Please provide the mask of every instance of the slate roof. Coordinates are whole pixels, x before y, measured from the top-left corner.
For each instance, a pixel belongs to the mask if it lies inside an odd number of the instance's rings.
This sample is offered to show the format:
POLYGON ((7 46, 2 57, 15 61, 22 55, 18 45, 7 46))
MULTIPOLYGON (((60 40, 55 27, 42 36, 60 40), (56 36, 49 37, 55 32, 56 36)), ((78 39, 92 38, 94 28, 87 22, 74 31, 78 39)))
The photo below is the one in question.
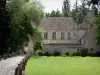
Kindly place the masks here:
POLYGON ((77 28, 77 24, 75 22, 72 17, 50 17, 43 19, 40 24, 41 27, 45 29, 76 29, 77 28))
POLYGON ((83 23, 78 25, 77 23, 76 25, 76 23, 73 19, 72 17, 50 17, 46 18, 41 21, 40 26, 41 27, 45 29, 60 29, 58 30, 63 29, 79 29, 84 30, 89 29, 94 25, 93 21, 94 23, 94 17, 93 13, 89 12, 88 11, 87 15, 86 15, 84 20, 83 23))

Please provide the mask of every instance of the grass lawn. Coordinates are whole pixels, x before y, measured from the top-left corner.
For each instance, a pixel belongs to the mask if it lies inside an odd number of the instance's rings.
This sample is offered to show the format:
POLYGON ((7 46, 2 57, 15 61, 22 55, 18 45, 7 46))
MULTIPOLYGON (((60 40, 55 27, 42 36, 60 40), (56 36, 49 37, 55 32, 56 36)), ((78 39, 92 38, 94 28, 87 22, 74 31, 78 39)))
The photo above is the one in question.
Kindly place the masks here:
POLYGON ((26 75, 100 75, 100 58, 96 57, 84 57, 86 58, 78 57, 32 57, 28 62, 26 68, 26 75))

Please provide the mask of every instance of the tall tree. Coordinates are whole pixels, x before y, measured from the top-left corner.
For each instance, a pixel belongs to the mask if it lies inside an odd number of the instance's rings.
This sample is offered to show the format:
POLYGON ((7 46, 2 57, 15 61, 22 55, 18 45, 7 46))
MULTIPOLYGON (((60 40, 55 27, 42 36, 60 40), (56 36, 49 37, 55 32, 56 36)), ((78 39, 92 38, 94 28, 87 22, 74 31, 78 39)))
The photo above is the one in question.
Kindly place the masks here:
POLYGON ((50 17, 50 13, 48 12, 46 12, 45 15, 46 17, 50 17))
POLYGON ((75 5, 75 12, 78 13, 78 1, 76 0, 75 5))
POLYGON ((0 0, 0 55, 4 55, 2 54, 7 53, 8 49, 7 50, 8 44, 7 45, 8 41, 8 39, 10 30, 9 26, 10 28, 9 23, 10 19, 9 18, 9 11, 7 5, 6 7, 7 3, 6 0, 0 0))
POLYGON ((95 15, 98 15, 98 10, 95 5, 92 5, 91 11, 94 12, 95 15))
POLYGON ((53 9, 50 14, 50 17, 55 17, 56 13, 55 9, 54 11, 53 9))
POLYGON ((58 10, 53 10, 49 13, 45 13, 46 15, 46 17, 61 17, 62 16, 61 12, 57 9, 58 10))
POLYGON ((100 13, 97 12, 100 10, 100 6, 99 8, 100 4, 100 0, 91 0, 90 3, 91 6, 92 4, 92 9, 94 12, 96 16, 95 22, 97 30, 96 28, 96 40, 97 44, 99 44, 100 46, 100 13), (98 7, 96 7, 97 4, 98 7))
POLYGON ((92 5, 93 7, 96 6, 97 10, 100 10, 100 0, 90 0, 89 5, 92 5))
POLYGON ((79 5, 78 4, 77 0, 76 0, 75 7, 72 11, 72 15, 74 19, 76 22, 76 23, 81 24, 82 23, 85 16, 89 10, 87 7, 87 1, 85 0, 81 0, 81 3, 83 4, 79 5))
POLYGON ((90 4, 97 5, 100 3, 100 0, 91 0, 90 3, 90 4))
POLYGON ((11 51, 15 52, 20 50, 23 45, 23 43, 26 41, 24 40, 28 40, 33 37, 35 37, 32 35, 36 34, 37 28, 38 30, 38 26, 39 24, 41 19, 43 18, 44 14, 42 6, 39 1, 38 3, 36 0, 32 1, 28 0, 30 1, 26 0, 28 1, 24 0, 10 0, 9 6, 10 10, 11 18, 11 33, 12 31, 10 38, 10 47, 11 51))
POLYGON ((64 0, 63 2, 62 13, 63 11, 63 16, 68 17, 70 16, 70 1, 68 0, 64 0))
POLYGON ((87 0, 82 0, 81 10, 83 15, 84 16, 85 16, 87 11, 86 12, 87 0))
POLYGON ((55 16, 56 14, 56 17, 61 17, 62 16, 60 11, 57 9, 56 12, 55 16))
POLYGON ((76 22, 77 22, 78 18, 77 20, 77 14, 79 11, 78 3, 77 0, 76 1, 74 5, 74 9, 72 9, 72 11, 71 15, 76 22))
POLYGON ((98 15, 95 20, 95 23, 97 27, 96 36, 97 45, 98 43, 100 46, 100 15, 98 15))

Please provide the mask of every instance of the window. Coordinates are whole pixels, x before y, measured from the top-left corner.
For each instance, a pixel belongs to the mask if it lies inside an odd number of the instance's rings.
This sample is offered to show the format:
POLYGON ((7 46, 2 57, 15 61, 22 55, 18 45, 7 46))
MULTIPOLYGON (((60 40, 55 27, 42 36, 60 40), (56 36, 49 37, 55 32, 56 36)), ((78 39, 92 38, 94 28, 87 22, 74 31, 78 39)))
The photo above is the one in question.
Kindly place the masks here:
POLYGON ((91 48, 91 51, 93 51, 93 48, 91 48))
POLYGON ((63 32, 61 32, 61 39, 65 39, 63 38, 65 37, 63 32))
POLYGON ((56 32, 53 32, 52 35, 52 39, 55 40, 56 38, 56 32))
POLYGON ((69 31, 68 34, 67 39, 70 40, 71 40, 71 33, 69 31))
POLYGON ((76 35, 75 31, 73 36, 77 36, 76 35))
POLYGON ((84 40, 80 40, 80 43, 83 44, 86 42, 84 40))
POLYGON ((48 33, 46 31, 44 34, 44 39, 47 40, 48 38, 48 33))
POLYGON ((78 48, 78 53, 80 51, 78 48))

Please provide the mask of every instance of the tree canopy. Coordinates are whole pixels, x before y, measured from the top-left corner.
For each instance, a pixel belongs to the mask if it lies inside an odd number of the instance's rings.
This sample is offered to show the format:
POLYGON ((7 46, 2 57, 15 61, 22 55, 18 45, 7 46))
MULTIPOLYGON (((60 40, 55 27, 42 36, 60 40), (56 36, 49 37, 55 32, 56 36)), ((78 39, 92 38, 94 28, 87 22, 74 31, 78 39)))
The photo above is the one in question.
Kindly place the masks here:
POLYGON ((68 0, 64 0, 63 3, 62 12, 64 17, 69 17, 70 15, 70 1, 68 0))
POLYGON ((62 14, 57 8, 56 12, 55 10, 53 10, 49 13, 46 13, 46 17, 61 17, 62 15, 62 14))
POLYGON ((35 0, 31 1, 31 0, 28 1, 24 0, 10 0, 9 5, 11 16, 11 31, 10 44, 11 42, 10 46, 10 50, 11 48, 13 52, 14 49, 15 51, 21 47, 19 46, 22 46, 25 41, 25 40, 29 40, 30 38, 34 37, 34 33, 35 35, 38 28, 38 26, 40 22, 44 15, 43 9, 41 4, 39 4, 41 3, 35 0))
POLYGON ((6 53, 17 52, 21 50, 26 40, 29 41, 31 38, 34 41, 42 41, 42 37, 41 32, 38 26, 39 26, 39 24, 41 20, 44 16, 44 12, 42 4, 39 1, 35 0, 9 0, 9 2, 8 2, 5 0, 0 0, 0 55, 2 55, 6 53), (7 7, 8 5, 8 9, 7 7), (7 44, 7 48, 6 46, 7 44), (35 37, 37 38, 34 38, 35 37))
POLYGON ((86 0, 81 0, 81 5, 78 5, 78 4, 77 0, 76 1, 76 2, 74 6, 74 9, 72 11, 72 16, 74 20, 75 20, 77 24, 79 24, 83 23, 84 18, 89 10, 88 5, 87 6, 88 1, 86 0))
POLYGON ((7 5, 6 0, 0 0, 0 55, 1 55, 7 52, 8 41, 9 39, 8 40, 10 30, 10 26, 9 21, 10 23, 9 12, 8 7, 5 5, 7 5))

